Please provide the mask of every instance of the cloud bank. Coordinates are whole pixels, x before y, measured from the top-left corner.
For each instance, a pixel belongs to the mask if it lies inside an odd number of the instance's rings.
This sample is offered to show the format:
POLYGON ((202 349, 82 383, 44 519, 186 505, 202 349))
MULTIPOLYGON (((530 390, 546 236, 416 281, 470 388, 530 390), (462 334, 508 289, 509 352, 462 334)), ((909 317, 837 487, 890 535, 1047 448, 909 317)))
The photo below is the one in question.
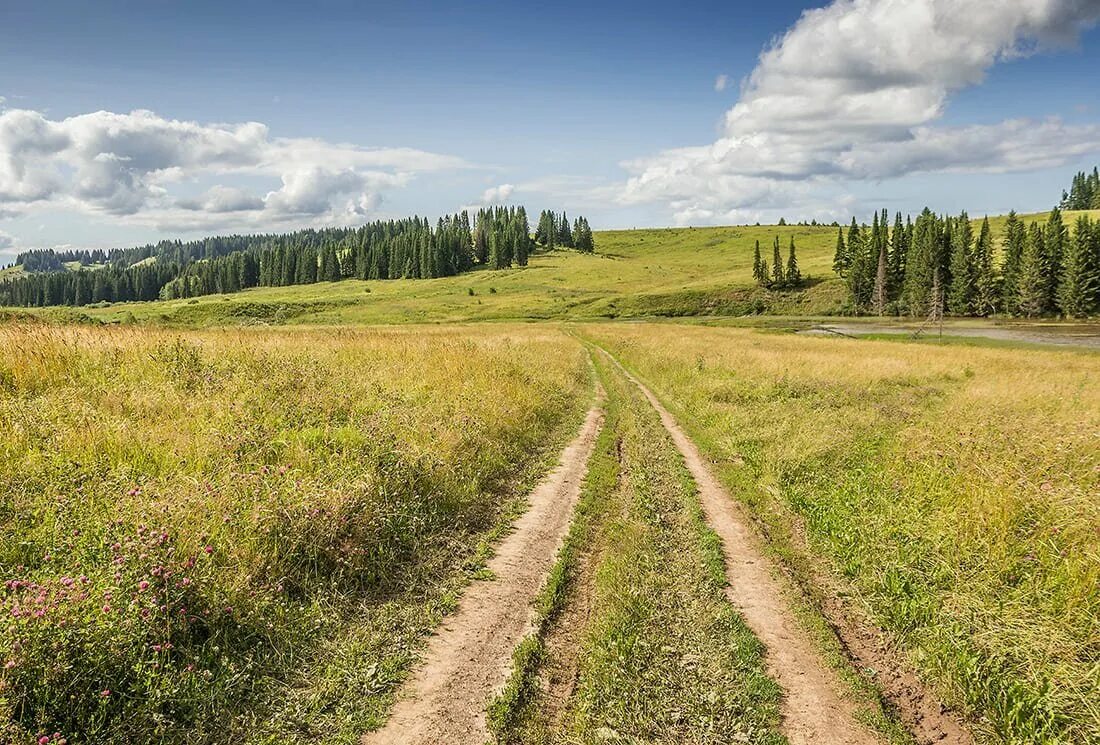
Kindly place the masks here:
POLYGON ((404 186, 419 174, 468 167, 461 158, 406 148, 367 148, 315 139, 272 137, 263 123, 209 124, 167 119, 147 110, 123 114, 101 111, 53 121, 35 110, 0 110, 0 212, 11 217, 50 207, 102 215, 163 229, 265 226, 304 222, 326 224, 357 221, 377 209, 386 191, 404 186), (268 181, 275 188, 246 188, 220 183, 224 179, 268 181), (182 186, 214 182, 198 197, 181 196, 182 186))
POLYGON ((935 126, 952 94, 980 82, 993 64, 1072 43, 1100 18, 1100 0, 837 0, 825 8, 805 11, 796 23, 761 54, 757 66, 743 83, 740 101, 726 114, 720 139, 709 145, 671 150, 623 164, 633 174, 620 192, 619 201, 626 204, 661 202, 670 206, 679 222, 735 219, 779 208, 814 208, 824 195, 843 200, 839 185, 850 180, 882 180, 920 172, 993 172, 1024 171, 1058 165, 1086 153, 1100 151, 1100 125, 1069 125, 1057 118, 1041 121, 1017 120, 963 127, 935 126))

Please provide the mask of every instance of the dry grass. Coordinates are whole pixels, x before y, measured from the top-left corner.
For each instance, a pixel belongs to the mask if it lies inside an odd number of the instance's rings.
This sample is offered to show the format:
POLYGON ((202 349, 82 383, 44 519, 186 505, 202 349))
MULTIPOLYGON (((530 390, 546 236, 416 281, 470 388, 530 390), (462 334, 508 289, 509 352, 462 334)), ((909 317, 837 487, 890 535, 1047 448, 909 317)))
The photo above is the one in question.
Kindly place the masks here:
POLYGON ((328 741, 349 740, 376 721, 426 633, 452 600, 460 578, 477 567, 480 542, 498 528, 525 484, 583 409, 589 374, 578 346, 553 330, 448 328, 425 330, 210 331, 201 333, 7 324, 0 328, 0 574, 0 741, 25 742, 58 732, 74 742, 129 742, 135 732, 157 741, 224 742, 228 732, 240 740, 312 738, 317 722, 346 704, 355 706, 345 731, 328 730, 328 741), (341 638, 374 650, 373 667, 332 642, 341 638))
POLYGON ((797 543, 788 526, 804 524, 810 550, 825 557, 884 627, 895 633, 919 670, 953 703, 973 713, 987 739, 1005 742, 1090 742, 1100 739, 1100 646, 1100 387, 1100 357, 1092 354, 767 335, 732 329, 622 325, 591 328, 591 335, 614 351, 657 390, 715 461, 724 479, 755 510, 776 543, 797 543))

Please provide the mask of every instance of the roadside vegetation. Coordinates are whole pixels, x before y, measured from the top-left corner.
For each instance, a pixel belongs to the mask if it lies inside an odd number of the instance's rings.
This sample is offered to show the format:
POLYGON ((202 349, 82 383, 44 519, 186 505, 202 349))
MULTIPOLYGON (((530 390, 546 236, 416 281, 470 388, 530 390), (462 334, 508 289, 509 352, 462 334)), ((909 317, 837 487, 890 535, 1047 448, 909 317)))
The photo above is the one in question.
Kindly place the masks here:
MULTIPOLYGON (((613 352, 661 397, 712 460, 720 477, 752 510, 775 552, 802 581, 811 583, 819 570, 835 580, 852 605, 890 633, 916 670, 952 705, 971 715, 980 734, 994 742, 1082 743, 1100 741, 1100 714, 1094 693, 1100 688, 1096 641, 1100 636, 1100 558, 1095 551, 1100 530, 1100 446, 1100 392, 1088 384, 1100 369, 1096 354, 1015 348, 941 347, 890 342, 766 335, 742 330, 660 325, 618 325, 587 328, 586 333, 613 352)), ((826 590, 807 586, 811 598, 826 590)))
POLYGON ((379 721, 427 635, 489 553, 489 546, 579 422, 591 381, 582 349, 558 331, 491 327, 429 330, 217 331, 178 333, 165 330, 6 323, 0 329, 0 646, 0 741, 71 743, 167 742, 351 742, 379 721))
POLYGON ((536 634, 518 647, 513 675, 503 694, 490 706, 490 717, 498 742, 517 743, 626 742, 685 743, 737 742, 786 743, 778 729, 780 690, 764 671, 763 649, 726 598, 722 550, 715 535, 705 524, 694 484, 674 446, 648 402, 600 355, 596 359, 608 395, 607 418, 590 466, 577 517, 557 564, 536 604, 540 621, 536 634))

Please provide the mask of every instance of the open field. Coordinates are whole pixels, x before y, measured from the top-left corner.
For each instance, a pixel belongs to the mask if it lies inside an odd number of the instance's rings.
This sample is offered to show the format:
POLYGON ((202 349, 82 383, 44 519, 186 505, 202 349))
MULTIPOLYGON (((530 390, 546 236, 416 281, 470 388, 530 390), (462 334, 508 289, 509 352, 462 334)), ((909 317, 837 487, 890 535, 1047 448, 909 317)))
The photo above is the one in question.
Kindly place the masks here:
POLYGON ((823 607, 845 596, 852 612, 866 614, 895 638, 913 666, 953 705, 974 717, 978 734, 992 742, 1092 742, 1100 738, 1096 639, 1100 639, 1100 555, 1096 554, 1100 529, 1100 393, 1088 383, 1100 374, 1100 359, 1093 353, 953 347, 832 338, 802 338, 729 329, 635 324, 594 327, 585 332, 614 353, 656 391, 713 461, 726 485, 751 508, 771 545, 823 607))
POLYGON ((345 281, 281 287, 256 288, 237 293, 150 303, 119 303, 103 307, 82 307, 77 311, 104 321, 155 321, 191 326, 250 323, 334 324, 351 323, 443 323, 480 320, 595 318, 713 314, 740 315, 765 309, 795 313, 828 312, 839 307, 845 292, 831 271, 836 232, 833 228, 759 226, 755 227, 689 228, 600 232, 596 235, 597 251, 593 256, 567 250, 533 254, 529 267, 495 271, 480 270, 457 276, 426 280, 345 281), (752 286, 752 250, 757 239, 769 257, 774 236, 779 236, 784 253, 791 235, 795 238, 803 274, 822 281, 800 292, 781 296, 752 286))
POLYGON ((0 577, 0 741, 21 744, 58 731, 72 743, 151 742, 315 742, 351 742, 379 721, 426 635, 487 556, 487 541, 505 527, 523 493, 576 426, 590 395, 590 376, 580 347, 554 329, 492 327, 425 330, 213 331, 180 334, 156 329, 80 328, 5 324, 0 329, 0 577))

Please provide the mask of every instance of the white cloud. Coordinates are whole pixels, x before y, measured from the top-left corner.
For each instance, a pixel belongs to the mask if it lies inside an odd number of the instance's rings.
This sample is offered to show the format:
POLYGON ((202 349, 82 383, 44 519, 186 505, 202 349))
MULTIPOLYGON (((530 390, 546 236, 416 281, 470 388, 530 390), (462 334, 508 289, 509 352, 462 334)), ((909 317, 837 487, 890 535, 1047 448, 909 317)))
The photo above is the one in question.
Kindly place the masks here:
POLYGON ((516 188, 513 184, 505 183, 485 190, 481 198, 482 203, 487 205, 498 204, 510 200, 516 188))
POLYGON ((977 2, 950 0, 837 0, 825 8, 807 10, 791 28, 762 53, 757 66, 744 83, 741 98, 726 114, 721 138, 710 145, 671 150, 623 164, 633 174, 618 197, 624 203, 665 202, 682 222, 710 215, 712 220, 763 208, 788 208, 822 203, 812 197, 847 180, 886 179, 917 172, 941 171, 992 172, 1030 170, 1064 163, 1084 153, 1100 151, 1100 125, 1069 125, 1056 118, 1039 122, 1022 120, 964 127, 932 126, 942 117, 950 94, 981 82, 987 70, 996 63, 1074 41, 1081 30, 1100 20, 1100 0, 1004 0, 977 2))
POLYGON ((0 231, 0 250, 5 249, 12 248, 15 244, 15 240, 13 236, 2 231, 0 231))
POLYGON ((717 92, 721 92, 725 90, 729 82, 728 74, 719 74, 716 79, 714 85, 714 90, 717 92))
POLYGON ((36 111, 17 109, 0 112, 0 209, 6 214, 24 214, 35 209, 58 208, 105 215, 136 224, 211 229, 220 225, 276 224, 293 220, 332 223, 358 219, 378 206, 385 190, 406 186, 417 174, 468 167, 462 159, 408 148, 369 148, 308 138, 273 138, 263 123, 210 124, 166 119, 146 110, 123 114, 101 111, 54 121, 36 111), (199 198, 185 199, 174 196, 173 185, 182 181, 215 180, 228 176, 251 176, 282 183, 280 189, 251 191, 215 183, 199 198))

